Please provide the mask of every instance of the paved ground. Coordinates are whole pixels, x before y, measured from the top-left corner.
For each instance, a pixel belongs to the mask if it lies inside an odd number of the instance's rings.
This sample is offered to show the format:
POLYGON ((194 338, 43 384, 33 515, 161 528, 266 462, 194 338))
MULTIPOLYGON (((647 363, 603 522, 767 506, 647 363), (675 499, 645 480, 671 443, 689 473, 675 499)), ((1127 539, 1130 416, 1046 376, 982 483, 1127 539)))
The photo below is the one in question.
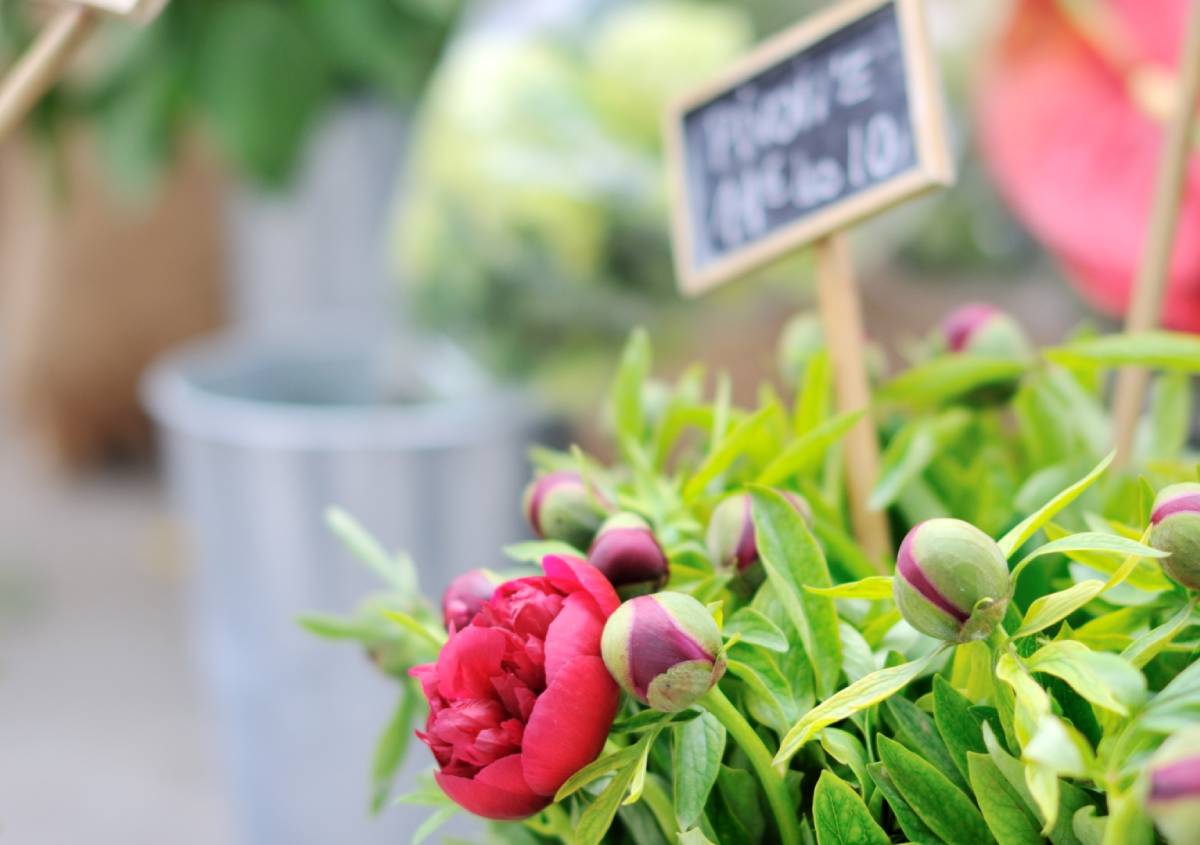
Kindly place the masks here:
POLYGON ((99 845, 218 845, 229 841, 228 814, 219 793, 208 727, 186 657, 178 571, 155 481, 145 471, 68 482, 34 460, 19 439, 0 424, 0 843, 34 845, 87 842, 99 845))

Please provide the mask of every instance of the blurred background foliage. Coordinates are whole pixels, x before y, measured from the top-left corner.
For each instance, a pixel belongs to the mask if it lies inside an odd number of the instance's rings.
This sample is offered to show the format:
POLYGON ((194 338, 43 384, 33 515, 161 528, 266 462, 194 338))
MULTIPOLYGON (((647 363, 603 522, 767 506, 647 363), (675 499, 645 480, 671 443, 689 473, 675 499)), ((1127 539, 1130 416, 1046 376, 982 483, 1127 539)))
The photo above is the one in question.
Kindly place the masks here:
MULTIPOLYGON (((368 94, 400 105, 412 103, 419 95, 458 14, 458 0, 173 0, 154 24, 144 30, 114 24, 92 48, 72 79, 44 102, 35 121, 44 137, 51 138, 64 121, 81 118, 95 123, 106 159, 117 184, 133 192, 148 192, 172 158, 181 134, 198 125, 206 130, 230 164, 245 177, 267 186, 283 187, 290 179, 309 134, 333 100, 347 95, 368 94)), ((29 40, 33 25, 30 5, 22 0, 3 0, 0 11, 3 53, 10 56, 29 40)))

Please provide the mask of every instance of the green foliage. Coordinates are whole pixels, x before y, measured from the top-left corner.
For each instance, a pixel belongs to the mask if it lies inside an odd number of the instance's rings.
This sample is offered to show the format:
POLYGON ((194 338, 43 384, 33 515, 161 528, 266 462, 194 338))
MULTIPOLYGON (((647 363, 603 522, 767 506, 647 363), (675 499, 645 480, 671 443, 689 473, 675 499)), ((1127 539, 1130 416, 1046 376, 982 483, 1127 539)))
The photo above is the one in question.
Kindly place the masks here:
MULTIPOLYGON (((60 122, 70 114, 96 120, 103 149, 121 186, 141 194, 151 189, 179 146, 179 135, 197 119, 207 128, 223 154, 243 175, 267 187, 283 187, 291 177, 311 132, 338 95, 367 93, 410 109, 434 65, 458 11, 458 0, 173 0, 150 26, 131 37, 114 26, 109 43, 94 51, 100 62, 84 80, 69 80, 55 116, 60 122)), ((4 3, 0 9, 0 29, 25 29, 20 3, 4 3)))
MULTIPOLYGON (((1180 430, 1188 414, 1179 376, 1165 377, 1142 425, 1147 432, 1129 470, 1113 470, 1097 361, 1147 362, 1194 369, 1187 340, 1072 344, 1049 361, 931 364, 887 384, 872 411, 885 441, 885 473, 873 496, 899 530, 932 513, 971 520, 995 536, 1010 562, 1011 593, 1004 622, 975 642, 935 642, 904 623, 893 604, 893 577, 878 573, 854 542, 839 459, 842 437, 861 416, 834 414, 824 357, 810 357, 798 395, 787 400, 766 388, 750 408, 734 404, 729 380, 718 375, 706 402, 704 375, 693 367, 653 401, 649 337, 636 333, 621 360, 608 406, 621 460, 607 467, 580 452, 536 454, 540 466, 577 469, 615 506, 649 522, 671 563, 669 587, 704 602, 721 627, 727 672, 703 706, 669 716, 626 701, 601 757, 572 776, 556 796, 579 842, 778 842, 799 821, 797 840, 821 843, 884 842, 1097 845, 1154 841, 1143 803, 1147 757, 1168 735, 1200 719, 1200 620, 1196 599, 1162 574, 1162 552, 1147 544, 1148 509, 1158 488, 1196 474, 1180 430), (742 572, 728 571, 708 556, 707 525, 714 506, 735 491, 750 494, 750 524, 757 560, 742 572), (801 515, 788 497, 803 495, 812 517, 801 515), (996 386, 1002 373, 1008 392, 978 391, 996 386), (778 810, 781 787, 790 807, 778 810)), ((373 620, 308 619, 309 628, 339 639, 379 636, 378 623, 412 646, 430 650, 439 637, 428 616, 410 608, 386 610, 373 620)), ((333 527, 395 588, 412 574, 340 518, 333 527)), ((509 549, 514 558, 531 563, 551 547, 526 543, 509 549)), ((526 824, 544 837, 566 837, 540 817, 526 824)))

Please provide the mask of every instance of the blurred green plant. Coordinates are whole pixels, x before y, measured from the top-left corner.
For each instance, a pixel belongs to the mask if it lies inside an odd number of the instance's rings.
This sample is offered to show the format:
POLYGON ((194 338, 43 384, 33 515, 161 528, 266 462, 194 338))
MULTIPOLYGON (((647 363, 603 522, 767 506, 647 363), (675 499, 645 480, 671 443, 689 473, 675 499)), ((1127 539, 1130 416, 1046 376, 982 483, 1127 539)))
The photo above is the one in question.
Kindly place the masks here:
MULTIPOLYGON (((41 107, 35 123, 51 139, 71 119, 95 121, 103 150, 118 184, 137 193, 149 190, 172 157, 182 132, 193 122, 205 127, 225 157, 248 179, 269 187, 282 187, 293 173, 308 136, 332 101, 347 94, 368 94, 406 106, 416 101, 438 57, 461 4, 454 0, 173 0, 151 26, 144 30, 112 25, 91 48, 81 67, 41 107)), ((28 42, 33 30, 27 2, 3 0, 0 4, 0 55, 6 61, 28 42)))
POLYGON ((397 253, 413 286, 415 307, 424 318, 463 337, 499 369, 510 374, 544 373, 559 362, 604 357, 635 322, 658 324, 671 305, 677 306, 666 228, 667 213, 658 128, 667 98, 726 64, 752 42, 753 21, 732 3, 653 2, 619 5, 580 22, 578 33, 536 33, 524 38, 501 37, 486 31, 467 34, 453 47, 430 85, 397 224, 397 253))

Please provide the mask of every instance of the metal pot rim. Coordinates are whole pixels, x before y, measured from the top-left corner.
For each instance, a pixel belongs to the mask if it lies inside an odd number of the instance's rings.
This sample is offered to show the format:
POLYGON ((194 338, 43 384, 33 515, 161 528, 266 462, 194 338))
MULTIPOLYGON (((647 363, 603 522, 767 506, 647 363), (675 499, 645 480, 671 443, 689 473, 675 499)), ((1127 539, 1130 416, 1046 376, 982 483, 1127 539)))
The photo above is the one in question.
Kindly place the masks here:
POLYGON ((169 432, 232 446, 288 450, 369 450, 381 448, 415 451, 437 450, 510 438, 515 433, 550 420, 545 406, 527 390, 496 385, 456 346, 443 338, 373 337, 339 327, 322 327, 256 336, 230 331, 188 343, 155 362, 142 377, 140 391, 143 405, 158 425, 169 432), (406 364, 423 375, 446 381, 426 399, 403 403, 312 404, 229 395, 202 385, 201 374, 249 367, 257 357, 296 355, 296 360, 360 356, 384 367, 389 356, 402 355, 406 364))

